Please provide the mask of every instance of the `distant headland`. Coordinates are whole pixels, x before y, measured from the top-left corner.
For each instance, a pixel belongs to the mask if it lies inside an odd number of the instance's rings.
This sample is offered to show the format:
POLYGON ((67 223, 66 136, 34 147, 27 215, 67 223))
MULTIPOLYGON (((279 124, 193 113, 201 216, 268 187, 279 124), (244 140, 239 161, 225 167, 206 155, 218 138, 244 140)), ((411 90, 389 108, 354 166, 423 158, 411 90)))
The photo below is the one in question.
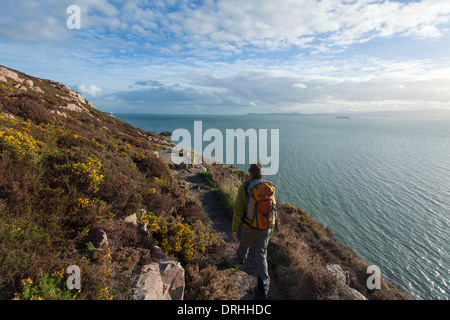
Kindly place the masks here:
POLYGON ((317 117, 349 118, 351 117, 354 118, 370 118, 374 117, 379 118, 411 118, 446 119, 450 119, 450 109, 423 109, 419 110, 406 110, 396 111, 392 110, 364 112, 349 111, 336 113, 311 113, 289 112, 283 113, 279 112, 267 113, 248 113, 247 116, 263 115, 272 116, 294 116, 317 117), (341 115, 345 114, 345 116, 341 115))

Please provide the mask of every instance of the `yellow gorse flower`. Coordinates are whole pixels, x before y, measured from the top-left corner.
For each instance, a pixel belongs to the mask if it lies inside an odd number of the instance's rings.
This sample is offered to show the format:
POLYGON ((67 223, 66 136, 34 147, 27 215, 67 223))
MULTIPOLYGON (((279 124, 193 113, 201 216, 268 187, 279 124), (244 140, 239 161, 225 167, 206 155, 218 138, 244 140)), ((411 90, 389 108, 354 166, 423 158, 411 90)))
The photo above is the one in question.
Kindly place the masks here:
POLYGON ((202 255, 215 246, 220 246, 220 241, 217 241, 211 227, 206 226, 199 220, 189 223, 185 223, 183 218, 179 216, 172 218, 157 217, 154 213, 151 212, 141 218, 141 221, 147 224, 147 228, 153 235, 164 252, 169 255, 174 254, 185 260, 186 262, 190 262, 196 259, 201 259, 202 255))
POLYGON ((88 207, 89 205, 89 199, 87 198, 80 198, 79 197, 78 202, 79 207, 84 208, 88 207))
POLYGON ((43 147, 43 143, 35 140, 32 136, 25 132, 20 131, 13 128, 10 128, 0 132, 0 152, 8 151, 12 151, 23 155, 35 153, 40 151, 43 147))
POLYGON ((76 163, 72 165, 72 171, 75 175, 79 176, 83 179, 87 179, 90 185, 94 189, 94 193, 98 191, 100 185, 103 180, 104 176, 100 174, 102 166, 101 162, 95 157, 91 155, 85 162, 76 163))

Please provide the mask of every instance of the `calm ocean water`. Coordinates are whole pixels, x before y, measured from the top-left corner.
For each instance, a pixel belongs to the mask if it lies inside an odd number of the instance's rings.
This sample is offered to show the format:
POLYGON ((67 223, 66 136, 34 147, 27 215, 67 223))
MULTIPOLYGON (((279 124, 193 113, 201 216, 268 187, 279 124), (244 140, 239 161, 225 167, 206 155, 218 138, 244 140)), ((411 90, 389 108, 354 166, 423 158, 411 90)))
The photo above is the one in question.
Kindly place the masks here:
MULTIPOLYGON (((418 299, 450 299, 450 289, 450 124, 449 120, 359 118, 341 119, 323 117, 255 116, 143 115, 117 114, 117 117, 137 127, 158 133, 183 128, 192 131, 194 120, 202 120, 203 131, 209 128, 221 129, 225 139, 225 129, 279 129, 279 152, 280 168, 276 175, 267 177, 277 185, 277 199, 291 203, 314 215, 316 219, 330 228, 341 243, 351 247, 370 263, 379 266, 383 275, 418 299)), ((245 171, 249 166, 245 165, 236 165, 245 171)), ((204 141, 203 148, 210 143, 204 141)))

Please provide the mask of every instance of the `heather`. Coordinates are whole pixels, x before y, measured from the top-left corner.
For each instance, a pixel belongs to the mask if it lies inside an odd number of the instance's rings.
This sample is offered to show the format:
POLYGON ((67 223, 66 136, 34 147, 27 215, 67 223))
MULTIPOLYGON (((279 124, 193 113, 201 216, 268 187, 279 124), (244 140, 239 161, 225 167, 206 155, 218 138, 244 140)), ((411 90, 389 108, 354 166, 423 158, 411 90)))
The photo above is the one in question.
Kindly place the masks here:
POLYGON ((151 249, 143 245, 139 227, 122 222, 125 217, 137 213, 141 223, 147 222, 157 244, 163 247, 166 254, 185 263, 197 262, 220 245, 202 213, 201 206, 182 194, 166 163, 158 158, 157 151, 173 145, 167 138, 138 129, 96 109, 88 102, 74 97, 63 85, 47 80, 40 80, 18 72, 21 77, 34 82, 43 92, 26 92, 15 87, 17 83, 13 79, 0 86, 0 275, 0 295, 7 298, 26 299, 130 299, 129 290, 132 283, 131 273, 136 266, 151 262, 151 249), (65 283, 65 271, 68 265, 79 265, 83 276, 83 289, 76 293, 67 289, 65 283), (101 250, 94 247, 89 236, 92 229, 106 230, 109 236, 110 248, 101 250), (68 101, 77 107, 67 108, 68 101))

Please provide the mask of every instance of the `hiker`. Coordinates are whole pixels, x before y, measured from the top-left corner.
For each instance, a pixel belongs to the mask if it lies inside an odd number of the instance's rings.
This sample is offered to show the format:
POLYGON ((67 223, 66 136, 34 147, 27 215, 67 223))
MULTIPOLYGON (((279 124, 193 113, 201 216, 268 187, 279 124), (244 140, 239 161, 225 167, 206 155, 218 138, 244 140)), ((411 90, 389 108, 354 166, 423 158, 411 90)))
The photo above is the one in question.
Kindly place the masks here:
POLYGON ((248 171, 249 179, 239 187, 236 199, 232 224, 232 236, 235 241, 238 241, 238 231, 241 230, 241 241, 237 253, 238 262, 242 265, 245 261, 249 248, 253 245, 255 250, 258 284, 255 290, 257 294, 267 299, 270 281, 268 270, 267 257, 267 249, 270 235, 277 222, 276 215, 275 188, 271 182, 262 180, 264 169, 262 163, 251 164, 248 171))

